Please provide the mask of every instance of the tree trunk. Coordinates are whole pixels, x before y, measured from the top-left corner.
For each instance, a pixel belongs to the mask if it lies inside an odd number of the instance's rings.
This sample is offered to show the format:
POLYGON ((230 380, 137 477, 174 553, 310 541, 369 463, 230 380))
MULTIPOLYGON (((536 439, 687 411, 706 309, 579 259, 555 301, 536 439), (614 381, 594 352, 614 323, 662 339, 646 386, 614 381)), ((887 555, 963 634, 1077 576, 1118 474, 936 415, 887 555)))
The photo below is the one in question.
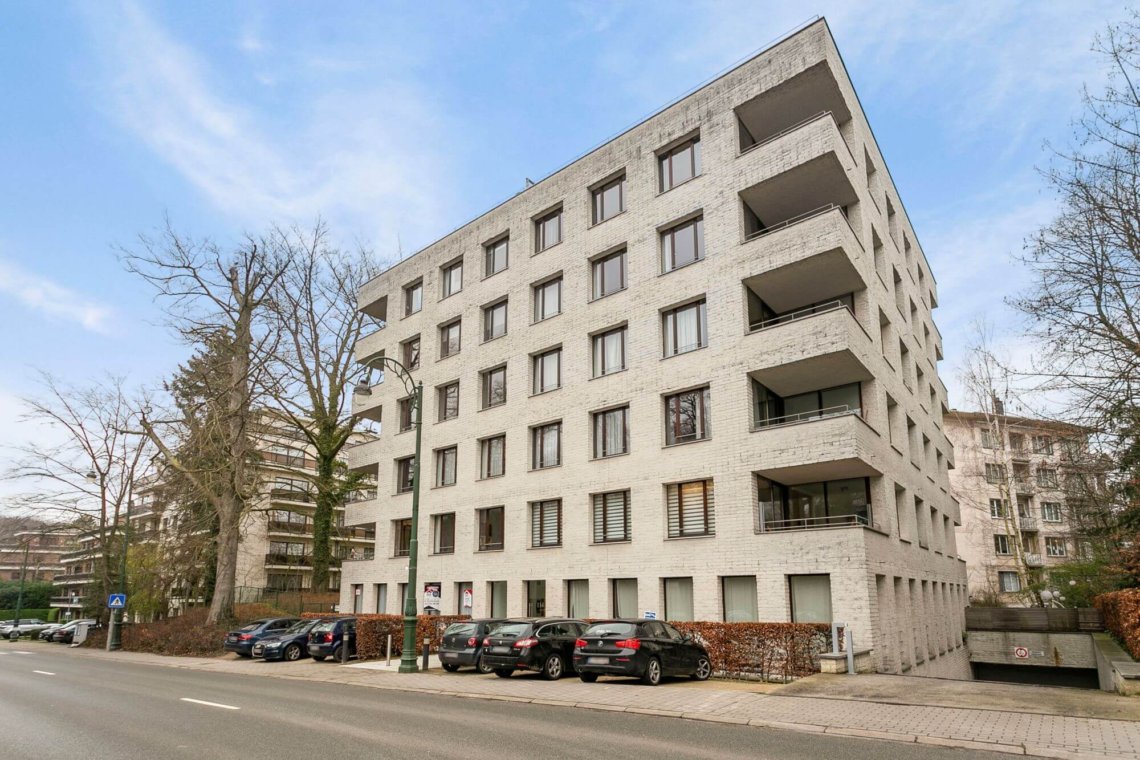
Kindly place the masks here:
POLYGON ((334 511, 339 499, 334 480, 334 458, 324 455, 318 450, 316 455, 317 459, 316 508, 313 516, 313 547, 312 556, 313 568, 311 585, 313 592, 322 593, 328 590, 334 511))
POLYGON ((217 544, 214 583, 207 624, 214 624, 234 618, 234 603, 236 580, 236 569, 239 543, 238 543, 241 512, 239 503, 234 499, 227 504, 226 513, 220 516, 217 544))

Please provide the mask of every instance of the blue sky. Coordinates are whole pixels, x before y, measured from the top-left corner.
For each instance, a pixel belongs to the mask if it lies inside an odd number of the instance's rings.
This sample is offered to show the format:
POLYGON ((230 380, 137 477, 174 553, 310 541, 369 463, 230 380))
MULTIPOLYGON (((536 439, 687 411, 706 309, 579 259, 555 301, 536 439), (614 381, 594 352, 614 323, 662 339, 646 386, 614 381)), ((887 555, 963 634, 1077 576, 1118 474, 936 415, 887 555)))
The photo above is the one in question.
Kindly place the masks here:
MULTIPOLYGON (((336 3, 263 2, 6 4, 0 31, 0 319, 0 429, 7 444, 41 433, 19 422, 20 397, 32 391, 36 367, 79 381, 107 371, 149 384, 170 371, 186 352, 165 330, 147 289, 123 271, 115 252, 170 217, 178 229, 227 241, 272 222, 308 222, 321 213, 343 243, 365 242, 384 260, 412 252, 616 133, 817 14, 826 15, 940 287, 941 307, 935 314, 946 344, 942 371, 955 406, 964 404, 955 377, 973 321, 982 316, 1015 335, 1015 319, 1001 303, 1026 281, 1009 256, 1055 208, 1034 169, 1048 159, 1043 141, 1067 142, 1083 84, 1099 88, 1105 69, 1089 49, 1094 34, 1124 14, 1117 2, 1019 3, 828 2, 794 11, 791 3, 723 0, 493 3, 336 3)), ((1003 338, 1013 355, 1029 355, 1014 337, 1003 338)))

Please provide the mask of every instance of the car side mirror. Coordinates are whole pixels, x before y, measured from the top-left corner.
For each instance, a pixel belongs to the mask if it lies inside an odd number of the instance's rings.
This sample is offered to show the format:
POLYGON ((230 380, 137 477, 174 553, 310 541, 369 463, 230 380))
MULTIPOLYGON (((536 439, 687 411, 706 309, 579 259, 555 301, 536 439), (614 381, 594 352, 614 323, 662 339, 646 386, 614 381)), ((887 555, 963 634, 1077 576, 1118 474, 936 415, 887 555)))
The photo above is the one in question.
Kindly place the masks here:
POLYGON ((692 635, 687 633, 683 633, 681 637, 681 643, 690 643, 693 639, 692 635))

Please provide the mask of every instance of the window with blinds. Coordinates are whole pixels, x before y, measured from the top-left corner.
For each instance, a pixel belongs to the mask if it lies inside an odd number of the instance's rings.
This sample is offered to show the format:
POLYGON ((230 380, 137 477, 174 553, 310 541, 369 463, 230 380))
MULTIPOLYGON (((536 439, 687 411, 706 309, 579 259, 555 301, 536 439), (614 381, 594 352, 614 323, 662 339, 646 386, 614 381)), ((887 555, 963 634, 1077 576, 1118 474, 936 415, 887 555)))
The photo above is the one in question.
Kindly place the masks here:
POLYGON ((561 545, 561 527, 562 505, 560 499, 535 502, 531 503, 531 547, 552 547, 561 545))
POLYGON ((608 493, 594 494, 593 499, 593 530, 595 543, 619 542, 631 540, 630 515, 630 496, 629 491, 617 491, 608 493))
POLYGON ((667 509, 668 537, 673 538, 715 534, 715 518, 713 481, 712 479, 667 485, 667 509))

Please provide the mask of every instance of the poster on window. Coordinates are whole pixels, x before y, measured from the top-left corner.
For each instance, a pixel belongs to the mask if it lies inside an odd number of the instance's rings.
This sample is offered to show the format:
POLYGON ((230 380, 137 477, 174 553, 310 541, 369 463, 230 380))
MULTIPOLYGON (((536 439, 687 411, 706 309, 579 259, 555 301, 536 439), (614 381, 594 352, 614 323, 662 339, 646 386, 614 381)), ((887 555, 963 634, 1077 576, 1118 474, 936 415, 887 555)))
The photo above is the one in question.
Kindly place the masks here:
POLYGON ((462 595, 462 607, 467 610, 470 610, 473 606, 473 592, 471 588, 464 588, 462 595))
POLYGON ((423 606, 425 614, 439 614, 441 609, 441 583, 424 583, 424 597, 423 606))

